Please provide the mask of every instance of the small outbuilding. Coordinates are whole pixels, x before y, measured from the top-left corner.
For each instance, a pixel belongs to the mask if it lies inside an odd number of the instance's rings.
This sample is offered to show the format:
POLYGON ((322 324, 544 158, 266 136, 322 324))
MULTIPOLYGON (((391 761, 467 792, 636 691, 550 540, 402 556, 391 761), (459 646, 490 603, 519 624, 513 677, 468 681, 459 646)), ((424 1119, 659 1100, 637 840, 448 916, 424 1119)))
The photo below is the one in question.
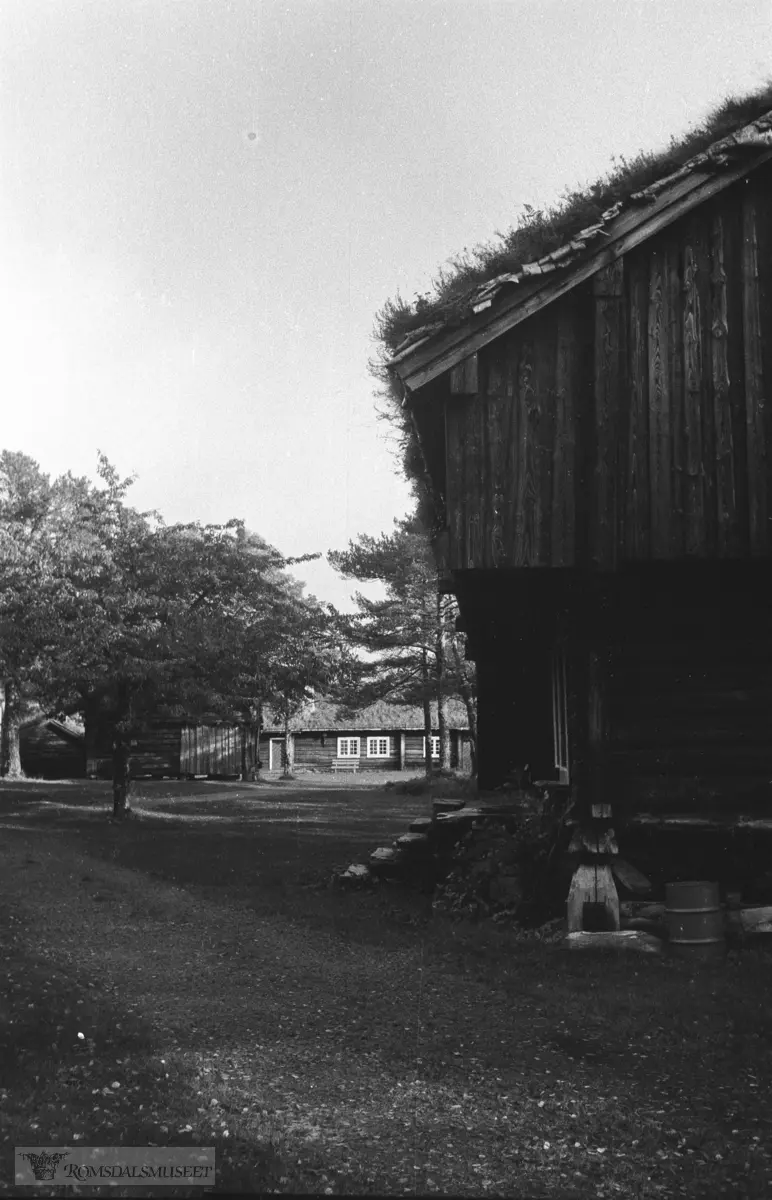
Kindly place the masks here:
POLYGON ((86 758, 84 730, 82 726, 70 721, 61 721, 39 715, 22 724, 19 735, 21 763, 24 775, 32 778, 55 779, 68 779, 83 778, 86 773, 86 758))
MULTIPOLYGON (((157 778, 206 776, 223 778, 238 777, 242 770, 244 739, 251 740, 241 725, 224 722, 196 723, 187 718, 168 718, 151 721, 131 739, 131 772, 134 777, 148 776, 157 778)), ((112 771, 112 746, 109 728, 102 721, 86 718, 87 775, 96 778, 110 778, 112 771)))

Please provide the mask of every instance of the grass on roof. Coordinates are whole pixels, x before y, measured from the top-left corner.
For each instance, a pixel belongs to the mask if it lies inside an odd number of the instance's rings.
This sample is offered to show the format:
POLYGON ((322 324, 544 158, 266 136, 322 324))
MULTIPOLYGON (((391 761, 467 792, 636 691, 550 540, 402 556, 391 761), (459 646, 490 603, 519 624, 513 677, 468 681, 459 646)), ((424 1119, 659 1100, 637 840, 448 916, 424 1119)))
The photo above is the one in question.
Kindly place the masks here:
POLYGON ((596 223, 607 208, 673 172, 705 148, 772 109, 772 81, 744 97, 729 97, 700 124, 656 154, 643 152, 631 159, 614 158, 612 170, 585 189, 568 189, 554 206, 541 210, 525 205, 518 223, 506 233, 497 233, 494 240, 463 251, 441 268, 433 282, 433 291, 408 303, 400 296, 388 301, 376 316, 374 335, 386 357, 394 353, 405 337, 415 329, 434 324, 451 325, 467 316, 464 302, 475 288, 503 273, 512 272, 562 246, 586 226, 596 223))

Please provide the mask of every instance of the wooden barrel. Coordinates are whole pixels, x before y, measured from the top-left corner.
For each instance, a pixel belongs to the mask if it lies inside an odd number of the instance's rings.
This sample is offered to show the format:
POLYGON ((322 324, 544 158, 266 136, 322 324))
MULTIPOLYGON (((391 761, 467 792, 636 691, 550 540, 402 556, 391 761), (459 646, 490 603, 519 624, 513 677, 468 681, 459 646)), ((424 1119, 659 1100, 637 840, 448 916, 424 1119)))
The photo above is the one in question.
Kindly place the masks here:
POLYGON ((704 881, 672 882, 666 885, 666 919, 669 935, 669 943, 674 953, 690 956, 714 957, 723 953, 725 948, 724 917, 719 898, 719 887, 717 883, 704 881))

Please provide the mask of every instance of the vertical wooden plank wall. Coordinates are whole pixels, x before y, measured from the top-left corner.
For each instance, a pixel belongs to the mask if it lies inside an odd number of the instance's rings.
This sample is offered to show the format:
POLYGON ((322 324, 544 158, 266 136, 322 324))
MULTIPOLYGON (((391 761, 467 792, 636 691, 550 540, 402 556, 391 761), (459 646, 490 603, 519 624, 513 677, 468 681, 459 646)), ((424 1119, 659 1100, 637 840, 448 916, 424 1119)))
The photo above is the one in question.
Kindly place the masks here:
POLYGON ((490 531, 490 535, 484 538, 483 558, 485 566, 496 567, 506 563, 505 535, 504 528, 507 513, 506 494, 507 461, 506 448, 507 409, 511 407, 506 398, 505 363, 502 347, 497 353, 493 353, 487 361, 487 377, 485 389, 483 434, 485 449, 483 473, 489 481, 487 496, 482 496, 484 528, 490 531))
POLYGON ((768 202, 760 215, 756 194, 748 188, 742 202, 743 246, 742 263, 743 319, 747 445, 747 463, 749 498, 749 539, 751 557, 768 553, 768 495, 766 425, 764 418, 765 403, 769 407, 769 399, 765 395, 764 363, 763 339, 770 336, 770 329, 763 329, 759 247, 760 217, 763 213, 768 221, 768 202))
POLYGON ((502 390, 500 400, 502 419, 503 509, 502 518, 503 562, 512 566, 517 518, 517 496, 514 476, 518 443, 520 435, 520 414, 517 399, 517 354, 510 351, 511 339, 505 342, 505 358, 502 376, 502 390))
POLYGON ((772 552, 772 357, 772 209, 767 200, 772 170, 735 185, 596 274, 592 282, 592 331, 586 318, 588 294, 581 286, 478 353, 475 396, 452 396, 446 406, 448 518, 452 569, 559 567, 580 565, 588 543, 590 561, 606 572, 627 561, 763 556, 772 552))
POLYGON ((242 739, 250 737, 249 731, 244 727, 227 725, 184 725, 180 732, 180 773, 190 775, 237 775, 241 773, 241 761, 242 739))
MULTIPOLYGON (((763 180, 752 185, 740 184, 627 256, 626 275, 628 406, 620 418, 619 490, 623 511, 618 552, 620 560, 723 558, 770 554, 772 413, 766 397, 772 373, 772 211, 766 201, 763 180), (643 287, 648 289, 648 311, 643 308, 643 287)), ((596 355, 603 350, 607 327, 596 328, 596 355)), ((606 434, 602 420, 596 429, 599 447, 606 434)), ((600 495, 594 497, 599 517, 604 507, 600 495)))
POLYGON ((572 566, 575 560, 576 482, 576 441, 575 422, 576 378, 578 374, 575 327, 564 303, 558 312, 556 334, 555 419, 554 454, 552 477, 551 518, 551 564, 554 568, 572 566))
POLYGON ((551 512, 556 432, 556 403, 555 380, 557 361, 557 321, 561 309, 557 308, 548 318, 542 320, 534 360, 534 374, 536 409, 535 437, 536 441, 536 486, 538 494, 538 524, 535 532, 536 562, 539 566, 549 566, 551 559, 551 512))
POLYGON ((650 552, 651 540, 649 466, 649 360, 648 325, 649 281, 645 263, 641 256, 633 256, 627 266, 628 284, 628 387, 626 397, 627 419, 626 426, 627 444, 621 488, 624 504, 624 527, 622 535, 622 544, 631 559, 648 559, 650 552))
POLYGON ((551 320, 528 322, 524 337, 520 329, 479 354, 478 394, 462 397, 451 391, 445 404, 446 458, 446 494, 450 565, 455 570, 520 566, 550 566, 554 536, 562 566, 574 561, 575 505, 573 401, 576 385, 569 373, 575 369, 575 339, 570 318, 562 320, 560 338, 551 320), (556 381, 558 368, 561 372, 561 411, 557 416, 556 381), (554 518, 556 500, 560 515, 554 518))
POLYGON ((739 548, 733 424, 731 403, 728 334, 729 308, 726 263, 727 244, 726 217, 719 212, 711 219, 711 307, 710 326, 711 380, 716 451, 717 557, 731 557, 739 548))
POLYGON ((619 539, 618 517, 620 405, 625 373, 624 295, 624 260, 620 258, 596 274, 593 280, 594 306, 594 404, 593 413, 596 441, 591 544, 593 561, 602 569, 611 569, 615 566, 619 539))
POLYGON ((536 538, 539 519, 539 493, 536 478, 538 403, 535 395, 534 378, 534 346, 530 339, 521 343, 518 361, 516 402, 519 430, 515 461, 516 515, 514 549, 514 563, 516 567, 536 565, 538 550, 536 538))
POLYGON ((448 568, 453 569, 463 568, 467 566, 464 527, 465 502, 464 483, 464 462, 462 438, 466 401, 450 395, 446 400, 445 411, 446 491, 446 518, 449 542, 448 549, 448 568))
POLYGON ((703 407, 702 347, 703 315, 700 306, 700 293, 697 278, 700 269, 693 244, 687 243, 684 248, 683 279, 683 330, 684 364, 683 422, 685 449, 683 492, 685 537, 680 556, 706 554, 705 526, 705 501, 702 473, 703 468, 701 426, 703 407))
POLYGON ((652 558, 670 558, 670 541, 669 534, 672 505, 671 482, 671 416, 669 371, 668 262, 666 253, 661 249, 652 252, 650 261, 648 333, 649 456, 651 551, 652 558))

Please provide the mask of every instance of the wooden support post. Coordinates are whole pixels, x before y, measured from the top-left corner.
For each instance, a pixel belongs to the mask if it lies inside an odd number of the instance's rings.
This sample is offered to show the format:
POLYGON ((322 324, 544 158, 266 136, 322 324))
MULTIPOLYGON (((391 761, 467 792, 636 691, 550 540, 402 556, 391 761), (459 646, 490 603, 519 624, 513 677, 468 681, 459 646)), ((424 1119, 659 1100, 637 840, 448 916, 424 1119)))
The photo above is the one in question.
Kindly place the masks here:
POLYGON ((403 730, 399 735, 399 770, 402 771, 406 770, 406 734, 403 730))
POLYGON ((605 906, 607 925, 610 930, 620 930, 619 900, 611 868, 608 864, 597 865, 581 864, 577 869, 573 877, 567 900, 567 923, 569 933, 583 930, 584 926, 585 904, 596 904, 605 906))
POLYGON ((585 905, 592 904, 608 929, 620 929, 618 896, 613 876, 612 863, 619 851, 610 822, 612 814, 609 772, 609 683, 612 659, 604 623, 602 594, 592 598, 593 613, 585 612, 583 626, 578 632, 587 639, 580 653, 582 665, 576 699, 579 714, 584 700, 584 728, 578 730, 579 770, 578 782, 580 822, 570 849, 581 854, 567 898, 568 931, 577 932, 585 929, 585 905))
POLYGON ((589 784, 592 808, 608 806, 608 739, 609 735, 608 706, 607 654, 601 650, 591 650, 589 657, 588 690, 588 732, 589 784))

